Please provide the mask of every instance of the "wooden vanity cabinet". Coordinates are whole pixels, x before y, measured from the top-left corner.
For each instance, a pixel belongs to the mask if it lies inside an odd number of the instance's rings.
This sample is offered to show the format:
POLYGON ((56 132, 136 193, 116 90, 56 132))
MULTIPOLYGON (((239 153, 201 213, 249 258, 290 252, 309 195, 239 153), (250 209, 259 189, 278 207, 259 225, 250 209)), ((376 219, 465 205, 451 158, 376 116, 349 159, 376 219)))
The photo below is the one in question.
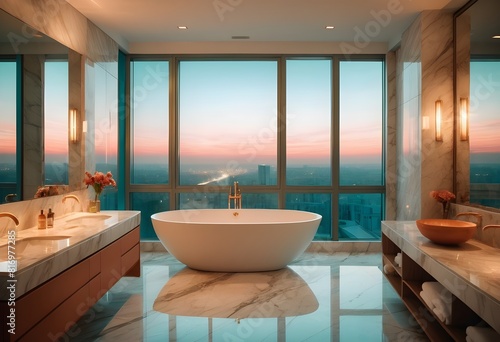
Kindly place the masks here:
POLYGON ((2 330, 1 341, 55 341, 64 337, 66 332, 70 335, 72 326, 123 276, 140 276, 140 262, 139 227, 136 228, 110 244, 25 294, 15 300, 15 335, 9 333, 7 327, 7 318, 10 308, 5 301, 0 302, 0 310, 2 317, 2 330))
POLYGON ((395 270, 391 275, 384 272, 386 278, 399 295, 410 312, 413 316, 415 325, 419 325, 431 341, 465 341, 466 337, 465 331, 467 326, 476 324, 481 320, 477 314, 473 311, 458 298, 452 295, 452 305, 451 324, 448 325, 441 321, 426 304, 420 295, 423 282, 437 281, 417 263, 405 253, 391 240, 384 234, 382 234, 382 256, 384 265, 388 264, 392 265, 395 270), (395 262, 394 259, 398 252, 402 254, 402 263, 400 268, 395 262))

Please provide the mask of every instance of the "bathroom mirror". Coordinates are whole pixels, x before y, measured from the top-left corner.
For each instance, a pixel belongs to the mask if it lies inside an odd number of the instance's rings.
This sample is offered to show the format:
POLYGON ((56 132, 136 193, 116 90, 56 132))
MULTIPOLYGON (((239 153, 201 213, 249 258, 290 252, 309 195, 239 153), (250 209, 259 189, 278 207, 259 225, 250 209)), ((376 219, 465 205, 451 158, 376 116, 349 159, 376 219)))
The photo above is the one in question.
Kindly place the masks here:
POLYGON ((0 9, 0 86, 4 95, 1 99, 0 132, 0 204, 13 201, 33 199, 41 185, 47 190, 39 192, 40 196, 59 194, 68 190, 68 95, 69 91, 68 72, 68 48, 49 37, 41 33, 4 11, 0 9), (22 121, 17 118, 18 110, 22 110, 22 121))
POLYGON ((500 23, 497 16, 500 11, 500 0, 474 0, 468 2, 466 6, 455 14, 455 133, 456 159, 455 166, 455 183, 457 198, 457 203, 500 209, 500 136, 498 132, 500 124, 499 118, 500 102, 500 23), (465 112, 461 108, 468 108, 468 126, 465 112))

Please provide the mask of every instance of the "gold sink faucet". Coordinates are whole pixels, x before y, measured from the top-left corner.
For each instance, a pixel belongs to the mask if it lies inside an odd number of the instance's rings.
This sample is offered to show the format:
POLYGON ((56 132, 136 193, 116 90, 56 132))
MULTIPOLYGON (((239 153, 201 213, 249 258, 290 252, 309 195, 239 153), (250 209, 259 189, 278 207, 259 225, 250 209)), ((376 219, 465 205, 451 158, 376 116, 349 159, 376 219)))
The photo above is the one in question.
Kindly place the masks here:
POLYGON ((228 209, 231 209, 231 201, 232 199, 234 205, 234 209, 241 209, 241 199, 242 195, 241 194, 241 190, 237 181, 235 181, 234 184, 234 188, 230 186, 229 188, 228 201, 228 209))
POLYGON ((457 218, 461 216, 471 216, 475 217, 477 222, 476 221, 477 227, 481 227, 482 221, 482 215, 478 213, 474 212, 463 212, 455 215, 455 218, 457 218))
POLYGON ((71 194, 69 195, 65 195, 62 199, 62 203, 65 203, 66 199, 71 198, 75 200, 79 205, 80 203, 80 211, 81 209, 81 203, 79 199, 76 195, 71 194))
POLYGON ((496 224, 491 224, 489 225, 485 225, 482 229, 483 231, 487 229, 494 228, 500 228, 500 225, 496 224))
POLYGON ((7 212, 0 212, 0 217, 7 217, 11 218, 14 222, 16 226, 16 228, 19 224, 19 220, 14 214, 7 212))
MULTIPOLYGON (((16 229, 16 231, 19 224, 19 220, 14 214, 7 212, 0 212, 0 218, 3 217, 7 217, 11 219, 14 221, 16 229)), ((2 230, 0 230, 0 236, 3 236, 6 231, 2 230)), ((8 234, 9 239, 10 238, 10 234, 8 234)), ((8 230, 7 231, 8 233, 8 230)))

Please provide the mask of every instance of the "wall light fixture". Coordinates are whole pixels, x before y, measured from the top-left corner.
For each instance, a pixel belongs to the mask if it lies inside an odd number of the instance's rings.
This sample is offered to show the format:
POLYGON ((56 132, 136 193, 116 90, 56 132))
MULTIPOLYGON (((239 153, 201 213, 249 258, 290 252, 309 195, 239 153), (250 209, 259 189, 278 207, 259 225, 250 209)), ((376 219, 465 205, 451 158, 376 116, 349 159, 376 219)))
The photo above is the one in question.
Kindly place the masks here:
POLYGON ((442 105, 442 101, 438 99, 435 103, 435 140, 438 141, 443 141, 442 134, 442 109, 441 111, 442 105))
POLYGON ((466 98, 461 98, 460 101, 460 119, 459 117, 460 123, 460 140, 465 141, 469 140, 469 129, 468 125, 469 121, 468 106, 468 99, 466 98))
POLYGON ((69 136, 70 142, 75 143, 78 141, 77 128, 77 110, 75 109, 70 109, 69 114, 69 136))

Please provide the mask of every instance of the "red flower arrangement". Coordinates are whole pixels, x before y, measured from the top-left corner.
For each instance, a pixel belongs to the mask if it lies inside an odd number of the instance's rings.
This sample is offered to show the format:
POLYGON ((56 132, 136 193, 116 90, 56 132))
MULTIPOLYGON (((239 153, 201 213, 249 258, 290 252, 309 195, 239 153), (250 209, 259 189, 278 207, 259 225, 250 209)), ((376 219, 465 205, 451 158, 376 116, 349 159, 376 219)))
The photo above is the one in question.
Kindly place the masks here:
POLYGON ((437 191, 431 191, 430 193, 431 197, 432 197, 440 203, 442 203, 443 209, 443 218, 446 218, 448 214, 449 204, 451 200, 455 199, 455 195, 449 191, 445 190, 439 190, 437 191))
POLYGON ((107 186, 111 186, 116 187, 116 183, 111 172, 108 171, 106 174, 96 171, 93 175, 86 171, 85 173, 84 182, 87 186, 92 186, 95 192, 95 200, 97 201, 98 196, 100 195, 103 189, 107 186))

